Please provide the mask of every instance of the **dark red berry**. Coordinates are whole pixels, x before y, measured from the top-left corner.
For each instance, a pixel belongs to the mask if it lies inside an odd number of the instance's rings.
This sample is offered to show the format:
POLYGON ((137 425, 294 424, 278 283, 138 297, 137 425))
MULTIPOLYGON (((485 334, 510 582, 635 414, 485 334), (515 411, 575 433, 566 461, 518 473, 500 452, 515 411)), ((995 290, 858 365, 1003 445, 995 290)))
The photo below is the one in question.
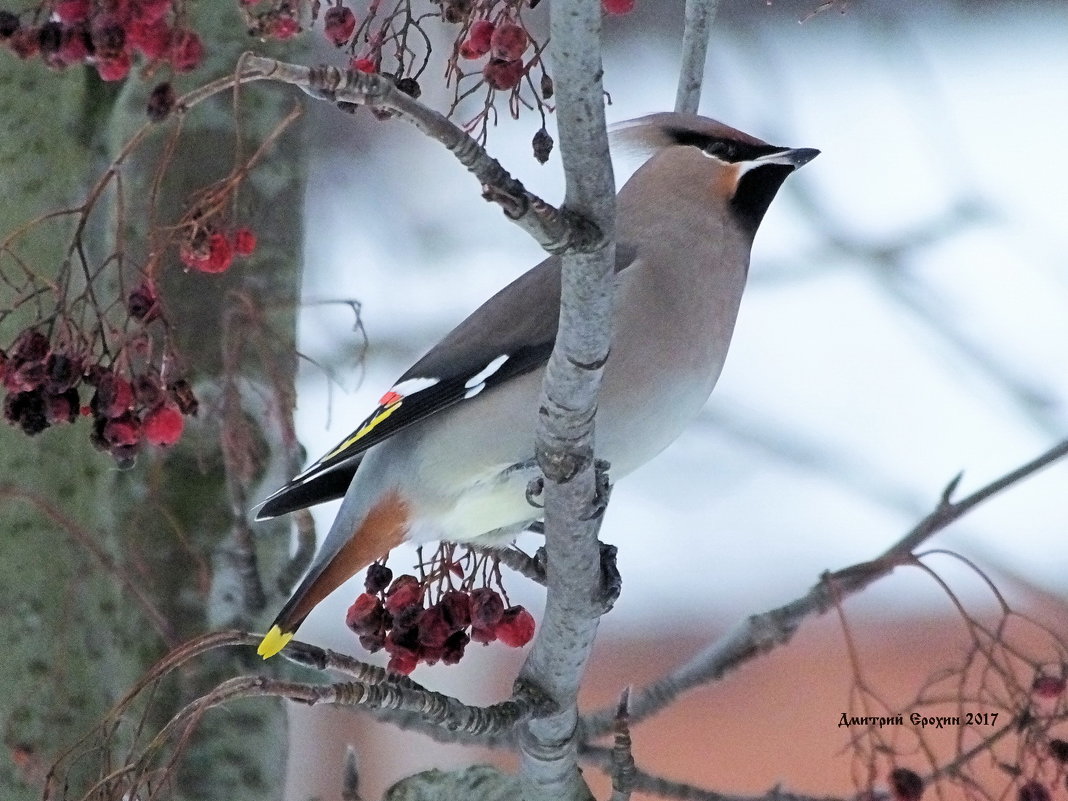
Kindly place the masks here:
POLYGON ((80 407, 80 400, 76 389, 70 389, 63 393, 45 396, 46 417, 49 423, 54 425, 62 423, 72 423, 78 418, 80 407))
POLYGON ((180 379, 170 383, 167 388, 168 394, 178 407, 182 414, 192 416, 196 415, 199 407, 199 403, 188 381, 184 379, 180 379))
POLYGON ((372 633, 359 635, 359 641, 362 647, 366 649, 369 653, 374 653, 380 650, 385 646, 386 636, 383 631, 376 631, 372 633))
POLYGON ((468 33, 468 37, 464 43, 468 48, 469 54, 464 54, 462 49, 461 54, 470 59, 481 57, 490 51, 492 37, 496 28, 493 22, 483 19, 473 23, 468 33))
POLYGON ((420 645, 432 648, 442 647, 453 631, 446 619, 445 613, 440 604, 435 604, 423 612, 418 620, 418 640, 420 645))
POLYGON ((1064 691, 1066 686, 1066 682, 1064 678, 1055 676, 1046 675, 1035 678, 1032 687, 1032 693, 1038 697, 1046 699, 1054 699, 1060 696, 1064 691))
POLYGON ((494 90, 504 90, 511 89, 518 85, 525 72, 525 68, 522 60, 508 61, 497 59, 491 59, 485 66, 482 72, 487 84, 494 90))
POLYGON ((1036 781, 1028 781, 1021 786, 1018 792, 1018 801, 1050 801, 1051 795, 1048 789, 1042 784, 1036 781))
POLYGON ((393 577, 392 570, 385 565, 377 562, 371 564, 367 569, 365 580, 365 588, 368 593, 378 594, 388 587, 393 577))
POLYGON ((104 418, 113 419, 124 416, 132 409, 134 402, 134 395, 132 386, 128 381, 108 371, 96 377, 96 392, 90 401, 90 405, 94 413, 104 418))
POLYGON ((11 35, 7 41, 12 52, 20 59, 27 60, 36 57, 39 52, 39 41, 37 28, 33 27, 22 27, 17 30, 11 35))
POLYGON ((121 51, 115 55, 110 57, 98 57, 96 68, 101 79, 107 82, 112 82, 125 79, 129 74, 132 64, 129 54, 124 51, 121 51))
POLYGON ((137 419, 132 415, 128 414, 121 417, 109 420, 104 429, 103 436, 110 446, 130 446, 135 445, 141 440, 141 430, 137 419))
MULTIPOLYGON (((497 591, 486 587, 474 589, 470 595, 470 611, 472 624, 477 627, 491 631, 501 619, 505 609, 503 600, 497 591)), ((495 633, 489 642, 496 638, 495 633)))
POLYGON ((131 23, 128 29, 128 44, 137 50, 150 60, 160 59, 167 55, 171 45, 172 31, 165 20, 158 20, 154 21, 138 21, 131 23))
POLYGON ((173 445, 180 439, 184 426, 184 418, 176 406, 169 404, 162 404, 146 414, 142 423, 142 428, 145 441, 153 445, 164 447, 173 445))
POLYGON ((41 26, 38 32, 38 44, 40 51, 43 55, 52 55, 58 53, 63 43, 63 26, 58 22, 50 21, 41 26))
POLYGON ((55 395, 63 394, 78 384, 82 378, 83 366, 81 358, 68 356, 64 354, 55 352, 48 355, 45 364, 46 373, 45 388, 48 393, 55 395))
POLYGON ((13 361, 21 363, 44 360, 48 355, 50 348, 49 338, 31 328, 22 332, 16 339, 9 351, 9 356, 13 361))
POLYGON ((445 643, 443 652, 441 658, 444 664, 449 665, 458 663, 463 657, 466 646, 470 641, 470 637, 463 631, 457 631, 450 636, 445 643))
POLYGON ((477 626, 472 626, 470 636, 473 641, 482 644, 487 644, 493 642, 497 639, 496 628, 492 627, 485 628, 477 626))
POLYGON ((167 400, 163 388, 156 377, 149 375, 139 375, 134 378, 133 386, 136 403, 143 408, 151 409, 167 400))
POLYGON ((532 140, 532 148, 534 157, 539 163, 543 164, 547 162, 550 156, 554 143, 553 139, 544 127, 537 131, 532 140))
POLYGON ((1054 739, 1049 742, 1049 750, 1052 757, 1058 761, 1064 763, 1068 763, 1068 741, 1058 739, 1054 739))
POLYGON ((402 608, 391 616, 394 629, 398 636, 406 635, 410 635, 414 640, 418 641, 418 628, 420 621, 426 611, 419 602, 402 608))
POLYGON ((30 392, 12 393, 5 398, 4 407, 4 417, 9 423, 20 426, 24 433, 31 436, 35 435, 49 427, 44 397, 38 390, 30 392))
POLYGON ((324 16, 324 32, 328 40, 338 47, 343 46, 352 36, 356 26, 357 20, 351 9, 345 6, 335 6, 328 9, 324 16))
POLYGON ((924 791, 924 783, 922 778, 914 771, 904 768, 895 768, 891 773, 889 779, 892 792, 896 801, 919 801, 924 791))
POLYGON ((103 59, 114 59, 122 53, 126 39, 126 31, 122 21, 117 15, 104 13, 94 16, 91 27, 91 35, 96 54, 103 59))
POLYGON ((406 77, 396 80, 396 86, 399 91, 415 99, 419 98, 421 94, 421 87, 415 79, 410 77, 406 77))
POLYGON ((444 620, 451 632, 466 628, 471 622, 471 607, 469 594, 463 591, 451 590, 443 594, 437 605, 442 611, 444 620))
POLYGON ((533 618, 525 608, 517 605, 506 609, 496 628, 496 637, 509 647, 521 647, 527 644, 533 637, 535 626, 533 618))
POLYGON ((20 27, 20 21, 18 15, 6 10, 0 10, 0 40, 5 40, 11 37, 20 27))
POLYGON ((602 6, 605 12, 614 15, 624 15, 630 13, 635 8, 635 0, 602 0, 602 6))

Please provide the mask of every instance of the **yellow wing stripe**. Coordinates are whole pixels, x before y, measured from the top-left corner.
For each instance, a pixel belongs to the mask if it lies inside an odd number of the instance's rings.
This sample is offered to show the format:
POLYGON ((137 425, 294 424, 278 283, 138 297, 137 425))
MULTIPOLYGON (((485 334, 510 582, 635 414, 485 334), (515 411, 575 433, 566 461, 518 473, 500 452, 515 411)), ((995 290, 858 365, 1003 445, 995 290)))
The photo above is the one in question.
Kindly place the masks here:
POLYGON ((330 460, 349 448, 355 443, 369 433, 391 415, 402 404, 402 400, 398 399, 387 406, 381 407, 353 434, 320 460, 319 463, 330 460))

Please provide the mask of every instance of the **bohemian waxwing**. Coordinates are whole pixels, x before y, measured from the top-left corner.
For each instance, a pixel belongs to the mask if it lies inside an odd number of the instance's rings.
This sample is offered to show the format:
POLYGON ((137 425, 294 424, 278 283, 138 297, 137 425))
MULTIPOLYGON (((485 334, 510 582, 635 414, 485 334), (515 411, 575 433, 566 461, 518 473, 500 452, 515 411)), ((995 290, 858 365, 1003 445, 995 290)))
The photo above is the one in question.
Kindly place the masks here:
MULTIPOLYGON (((307 575, 280 612, 257 651, 266 659, 281 650, 313 608, 346 580, 403 541, 508 542, 542 515, 526 498, 528 483, 539 474, 533 459, 538 395, 558 324, 560 261, 551 256, 493 296, 405 373, 354 432, 330 452, 267 499, 257 513, 260 520, 344 496, 340 510, 307 575)), ((603 375, 596 422, 596 454, 610 463, 611 480, 623 477, 664 449, 698 413, 714 388, 726 356, 748 270, 751 246, 757 227, 786 176, 819 154, 817 150, 776 147, 710 119, 688 114, 660 113, 625 124, 619 137, 653 154, 619 191, 617 211, 617 296, 613 345, 603 375)))

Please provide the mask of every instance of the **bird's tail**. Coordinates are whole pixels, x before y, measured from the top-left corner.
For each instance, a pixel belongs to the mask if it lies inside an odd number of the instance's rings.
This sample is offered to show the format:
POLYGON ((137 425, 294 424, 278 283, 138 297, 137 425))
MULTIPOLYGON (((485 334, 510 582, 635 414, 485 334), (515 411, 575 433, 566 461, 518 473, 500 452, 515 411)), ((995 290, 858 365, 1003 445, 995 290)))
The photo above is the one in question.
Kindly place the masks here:
POLYGON ((335 589, 372 562, 386 554, 403 540, 410 523, 407 505, 396 491, 390 491, 378 498, 358 525, 353 525, 345 507, 350 499, 346 499, 311 569, 286 603, 258 647, 257 653, 266 659, 282 650, 311 611, 335 589))

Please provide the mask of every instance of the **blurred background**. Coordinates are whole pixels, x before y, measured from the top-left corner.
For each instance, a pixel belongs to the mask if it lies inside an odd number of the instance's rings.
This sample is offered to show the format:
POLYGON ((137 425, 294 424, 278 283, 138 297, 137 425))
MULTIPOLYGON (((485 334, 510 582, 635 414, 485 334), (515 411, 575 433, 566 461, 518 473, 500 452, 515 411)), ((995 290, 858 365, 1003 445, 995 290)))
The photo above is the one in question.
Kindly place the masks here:
MULTIPOLYGON (((1068 225, 1067 4, 922 0, 851 2, 810 17, 819 0, 723 0, 713 31, 700 112, 779 145, 820 148, 823 155, 789 180, 765 219, 754 248, 749 288, 724 374, 700 419, 664 454, 617 485, 601 536, 617 546, 625 589, 616 607, 603 621, 586 704, 596 707, 676 666, 746 615, 792 601, 828 571, 876 556, 935 506, 945 484, 962 470, 961 496, 1036 456, 1068 433, 1068 225)), ((309 229, 305 261, 298 430, 311 458, 323 454, 354 427, 413 360, 492 293, 542 258, 535 243, 479 198, 479 186, 441 148, 404 125, 311 103, 314 171, 305 205, 309 229), (336 300, 358 301, 358 327, 352 309, 336 300)), ((856 775, 848 729, 836 728, 842 712, 864 715, 850 689, 860 675, 893 707, 905 707, 925 678, 958 662, 968 643, 960 612, 930 574, 903 568, 835 613, 805 625, 790 646, 697 694, 635 732, 635 759, 651 772, 725 792, 848 792, 856 775)), ((1068 466, 1062 463, 988 502, 930 543, 972 559, 1016 608, 1064 630, 1068 466)), ((294 753, 287 790, 289 799, 338 799, 345 743, 357 748, 367 799, 412 770, 501 758, 438 745, 350 712, 294 710, 294 753)), ((614 122, 673 106, 682 21, 682 0, 639 0, 633 15, 607 19, 606 83, 614 122)), ((522 655, 497 645, 473 650, 459 667, 418 668, 415 679, 474 703, 506 697, 522 655)), ((540 167, 529 154, 536 114, 491 129, 489 149, 535 192, 555 203, 563 197, 559 160, 540 167)), ((976 572, 947 555, 927 561, 974 617, 996 626, 996 600, 976 572)), ((361 588, 358 579, 318 608, 301 632, 307 640, 352 653, 359 646, 344 626, 344 610, 361 588)), ((513 599, 537 610, 541 594, 515 577, 513 599)), ((1038 662, 1047 657, 1048 643, 1038 638, 1023 649, 1038 662)), ((426 79, 423 99, 440 108, 448 101, 426 79)), ((620 184, 638 164, 620 157, 615 164, 620 184)), ((410 567, 415 554, 398 552, 390 560, 395 570, 410 567)), ((898 761, 923 773, 927 763, 915 752, 898 761)), ((327 529, 334 506, 315 511, 321 532, 327 529)))

